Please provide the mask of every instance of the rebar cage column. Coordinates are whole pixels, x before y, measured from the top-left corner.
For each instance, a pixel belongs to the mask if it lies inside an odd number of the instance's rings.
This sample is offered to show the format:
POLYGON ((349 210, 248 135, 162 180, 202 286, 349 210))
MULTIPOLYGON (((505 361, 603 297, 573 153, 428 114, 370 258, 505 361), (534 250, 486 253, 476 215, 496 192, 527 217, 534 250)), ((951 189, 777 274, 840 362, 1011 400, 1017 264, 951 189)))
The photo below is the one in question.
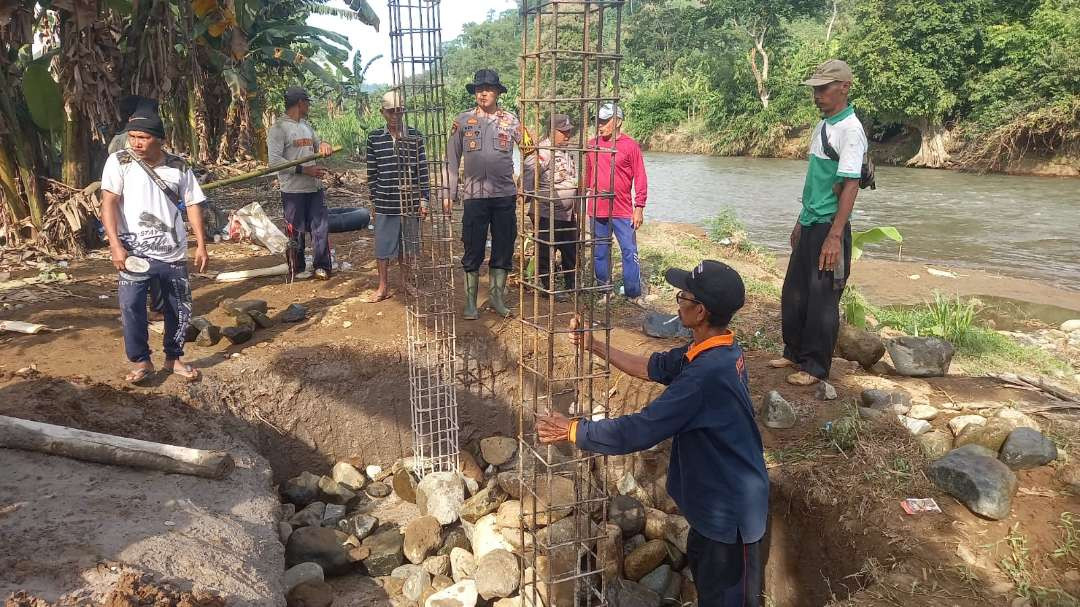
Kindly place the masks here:
POLYGON ((611 245, 611 237, 596 237, 589 214, 589 198, 613 199, 613 191, 588 192, 582 187, 587 156, 594 166, 607 154, 608 182, 614 184, 614 147, 597 147, 599 128, 596 118, 602 105, 619 101, 622 1, 523 0, 520 8, 522 41, 519 111, 523 125, 539 140, 535 148, 523 150, 523 190, 525 194, 520 217, 520 284, 519 445, 519 478, 522 494, 522 544, 524 548, 524 603, 554 607, 606 606, 605 585, 611 572, 605 572, 602 546, 606 535, 608 492, 606 458, 568 446, 541 445, 535 430, 535 417, 550 410, 597 420, 608 416, 610 369, 607 361, 581 346, 574 348, 569 338, 572 319, 580 332, 608 346, 612 326, 608 301, 613 286, 598 282, 593 261, 598 246, 611 245), (542 180, 542 170, 558 152, 575 161, 579 176, 577 191, 555 190, 554 179, 542 180), (551 115, 568 114, 577 129, 562 146, 554 145, 551 115), (571 202, 576 223, 560 228, 553 222, 559 202, 571 202), (555 250, 558 243, 571 243, 577 262, 571 269, 555 250), (540 267, 537 251, 548 249, 545 267, 540 267))
POLYGON ((403 135, 395 140, 400 198, 410 386, 410 400, 416 472, 421 477, 432 471, 452 471, 458 468, 458 410, 455 386, 456 332, 453 308, 454 296, 451 216, 442 209, 446 173, 445 150, 448 135, 439 0, 390 0, 388 4, 394 89, 404 103, 403 135))

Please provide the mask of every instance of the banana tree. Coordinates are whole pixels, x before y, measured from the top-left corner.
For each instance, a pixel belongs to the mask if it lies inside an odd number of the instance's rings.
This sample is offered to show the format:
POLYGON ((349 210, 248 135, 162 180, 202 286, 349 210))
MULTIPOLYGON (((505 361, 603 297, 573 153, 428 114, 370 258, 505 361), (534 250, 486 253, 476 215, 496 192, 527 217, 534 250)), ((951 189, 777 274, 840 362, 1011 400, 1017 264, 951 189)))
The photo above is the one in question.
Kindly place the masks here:
MULTIPOLYGON (((225 136, 221 140, 220 157, 236 150, 241 157, 255 157, 255 133, 261 114, 259 106, 265 102, 259 83, 260 70, 271 70, 280 73, 311 74, 338 92, 342 88, 342 80, 334 74, 342 72, 348 57, 350 45, 347 36, 304 24, 302 19, 314 9, 330 9, 319 2, 308 0, 275 1, 269 0, 233 0, 224 4, 219 0, 193 0, 192 7, 199 22, 196 28, 196 38, 205 48, 212 64, 221 73, 231 90, 232 98, 226 120, 225 136)), ((378 19, 365 0, 352 0, 353 15, 361 21, 378 28, 378 19)))

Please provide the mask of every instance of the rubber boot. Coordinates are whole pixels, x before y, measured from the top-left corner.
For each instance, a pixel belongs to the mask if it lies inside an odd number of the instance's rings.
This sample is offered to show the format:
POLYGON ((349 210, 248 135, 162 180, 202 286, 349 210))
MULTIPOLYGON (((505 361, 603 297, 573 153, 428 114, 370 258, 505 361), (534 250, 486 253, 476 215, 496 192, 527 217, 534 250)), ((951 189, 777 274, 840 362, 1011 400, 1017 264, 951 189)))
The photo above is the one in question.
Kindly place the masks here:
POLYGON ((497 314, 505 318, 511 316, 512 312, 505 304, 506 283, 508 274, 506 269, 490 269, 489 280, 489 303, 497 314))
POLYGON ((465 272, 465 288, 466 296, 463 317, 467 320, 475 320, 479 317, 476 304, 478 291, 479 279, 479 272, 465 272))

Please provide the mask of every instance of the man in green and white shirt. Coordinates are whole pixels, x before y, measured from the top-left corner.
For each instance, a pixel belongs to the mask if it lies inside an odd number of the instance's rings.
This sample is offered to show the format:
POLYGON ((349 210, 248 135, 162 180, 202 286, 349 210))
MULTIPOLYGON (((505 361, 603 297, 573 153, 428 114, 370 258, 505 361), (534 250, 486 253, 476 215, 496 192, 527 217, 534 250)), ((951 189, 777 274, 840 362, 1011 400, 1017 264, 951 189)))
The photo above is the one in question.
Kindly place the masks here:
POLYGON ((848 100, 852 79, 851 69, 844 61, 833 59, 821 64, 804 84, 813 87, 813 100, 824 117, 813 130, 810 144, 809 163, 802 196, 802 210, 791 234, 792 251, 782 291, 782 327, 785 346, 783 358, 770 362, 773 367, 797 367, 797 371, 788 376, 788 382, 797 385, 810 385, 828 377, 839 327, 839 302, 849 274, 851 253, 851 230, 848 222, 858 193, 863 162, 868 146, 865 133, 848 100))

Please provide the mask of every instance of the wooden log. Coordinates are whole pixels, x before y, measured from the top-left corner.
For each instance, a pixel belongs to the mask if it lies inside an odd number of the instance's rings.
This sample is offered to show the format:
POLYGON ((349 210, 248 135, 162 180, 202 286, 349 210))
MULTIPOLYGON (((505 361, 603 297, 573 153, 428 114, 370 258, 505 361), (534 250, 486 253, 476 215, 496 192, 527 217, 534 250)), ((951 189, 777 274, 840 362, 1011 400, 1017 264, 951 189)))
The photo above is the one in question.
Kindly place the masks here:
POLYGON ((221 479, 231 471, 234 465, 233 457, 225 451, 195 449, 100 433, 6 416, 0 416, 0 447, 28 450, 100 463, 152 469, 170 473, 178 473, 217 479, 221 479))
POLYGON ((200 188, 205 192, 222 187, 239 183, 273 173, 318 159, 327 157, 342 150, 342 146, 335 146, 330 154, 317 154, 301 158, 296 160, 262 168, 242 174, 216 181, 203 184, 200 188))
POLYGON ((251 278, 284 275, 288 274, 288 264, 280 264, 272 267, 247 270, 240 270, 220 273, 216 276, 215 280, 219 282, 232 282, 244 280, 251 278))

